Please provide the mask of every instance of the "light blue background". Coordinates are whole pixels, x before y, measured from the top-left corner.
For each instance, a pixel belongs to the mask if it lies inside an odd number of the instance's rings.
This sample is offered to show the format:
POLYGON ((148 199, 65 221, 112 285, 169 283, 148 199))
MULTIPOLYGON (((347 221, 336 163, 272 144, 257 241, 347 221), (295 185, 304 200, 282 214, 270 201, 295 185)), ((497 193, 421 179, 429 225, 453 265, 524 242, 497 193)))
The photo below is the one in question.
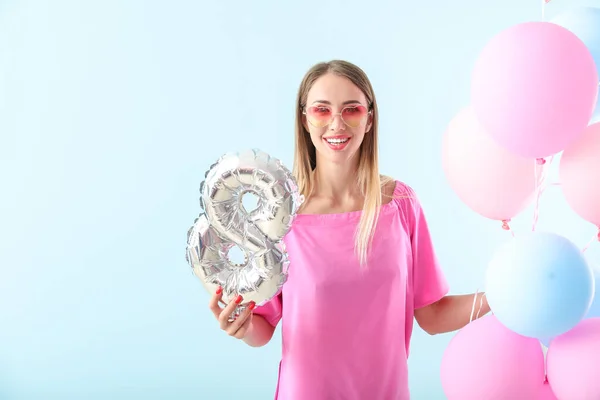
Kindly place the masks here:
MULTIPOLYGON (((509 236, 498 224, 479 217, 464 206, 451 191, 442 172, 440 156, 441 137, 448 121, 469 101, 469 80, 474 59, 492 35, 513 24, 541 18, 541 0, 372 1, 153 1, 4 1, 0 3, 0 399, 272 399, 280 353, 280 334, 266 347, 254 350, 220 332, 207 306, 208 297, 184 260, 185 233, 199 211, 198 186, 206 169, 222 152, 258 147, 292 165, 294 98, 301 77, 313 63, 334 58, 348 59, 364 68, 371 78, 381 106, 381 165, 383 172, 410 183, 418 192, 428 215, 440 258, 454 293, 471 292, 482 286, 486 263, 495 247, 509 236)), ((440 358, 452 335, 430 337, 417 329, 412 342, 410 383, 414 399, 443 399, 439 377, 440 358)), ((540 227, 555 230, 583 245, 594 233, 594 228, 575 216, 555 187, 543 198, 540 227)), ((557 1, 547 6, 547 17, 565 7, 586 2, 557 1)), ((516 229, 530 229, 530 211, 514 223, 516 229)), ((597 242, 588 254, 600 261, 597 242)))

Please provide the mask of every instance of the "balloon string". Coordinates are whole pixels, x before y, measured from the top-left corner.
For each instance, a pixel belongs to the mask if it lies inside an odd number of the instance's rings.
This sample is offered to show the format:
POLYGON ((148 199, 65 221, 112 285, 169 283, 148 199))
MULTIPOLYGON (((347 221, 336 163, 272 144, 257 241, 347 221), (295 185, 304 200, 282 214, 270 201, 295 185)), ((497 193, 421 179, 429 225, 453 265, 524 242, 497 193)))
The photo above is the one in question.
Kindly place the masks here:
MULTIPOLYGON (((544 191, 546 190, 549 185, 545 186, 539 190, 536 201, 536 206, 534 213, 534 220, 532 230, 535 230, 535 227, 537 223, 538 215, 539 198, 544 191)), ((542 7, 541 11, 542 15, 542 22, 545 22, 546 5, 552 0, 541 0, 542 2, 542 7)), ((546 371, 545 373, 545 383, 547 380, 546 371)))
POLYGON ((585 245, 581 251, 583 253, 585 253, 592 244, 592 243, 596 241, 600 242, 600 227, 598 227, 598 231, 596 235, 585 245))
POLYGON ((473 321, 473 318, 475 314, 475 309, 477 302, 477 296, 479 292, 479 289, 477 289, 474 295, 474 296, 471 313, 470 316, 469 323, 473 321))
POLYGON ((542 158, 536 159, 534 166, 535 183, 536 187, 535 191, 536 195, 532 227, 532 231, 535 231, 539 218, 539 209, 540 199, 543 192, 547 187, 545 184, 547 178, 549 166, 550 166, 554 158, 555 157, 551 157, 548 162, 542 158))
POLYGON ((546 4, 550 2, 552 0, 541 0, 542 2, 542 10, 541 8, 542 14, 542 22, 546 21, 545 20, 545 18, 546 4))
POLYGON ((553 183, 548 183, 544 185, 541 189, 541 193, 543 194, 549 187, 554 186, 561 186, 561 183, 559 182, 551 182, 553 183))
POLYGON ((476 317, 477 320, 480 316, 481 310, 483 307, 483 301, 486 294, 484 292, 480 298, 480 303, 479 307, 476 317))
POLYGON ((483 301, 486 293, 482 293, 482 295, 480 298, 479 308, 478 309, 477 314, 475 314, 475 309, 477 302, 477 298, 479 293, 479 289, 477 289, 474 295, 474 296, 471 313, 470 316, 469 323, 473 321, 475 316, 475 319, 478 319, 480 316, 481 310, 483 307, 483 301))
POLYGON ((535 231, 535 227, 537 223, 539 216, 539 201, 541 192, 540 188, 541 184, 541 179, 540 175, 539 166, 545 163, 545 159, 537 159, 534 165, 535 187, 535 203, 533 216, 532 231, 535 231))
POLYGON ((548 347, 544 344, 540 342, 540 344, 543 350, 544 356, 544 378, 543 383, 548 383, 547 370, 547 357, 548 347))

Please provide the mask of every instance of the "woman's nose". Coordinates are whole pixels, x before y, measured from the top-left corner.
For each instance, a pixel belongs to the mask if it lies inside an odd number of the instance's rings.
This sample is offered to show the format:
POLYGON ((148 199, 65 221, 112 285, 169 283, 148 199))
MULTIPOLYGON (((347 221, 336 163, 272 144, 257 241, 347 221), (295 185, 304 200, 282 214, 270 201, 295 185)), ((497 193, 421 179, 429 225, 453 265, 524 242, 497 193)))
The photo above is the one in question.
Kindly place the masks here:
POLYGON ((345 124, 342 119, 340 114, 334 114, 331 121, 330 126, 329 126, 331 131, 334 131, 345 130, 345 124))

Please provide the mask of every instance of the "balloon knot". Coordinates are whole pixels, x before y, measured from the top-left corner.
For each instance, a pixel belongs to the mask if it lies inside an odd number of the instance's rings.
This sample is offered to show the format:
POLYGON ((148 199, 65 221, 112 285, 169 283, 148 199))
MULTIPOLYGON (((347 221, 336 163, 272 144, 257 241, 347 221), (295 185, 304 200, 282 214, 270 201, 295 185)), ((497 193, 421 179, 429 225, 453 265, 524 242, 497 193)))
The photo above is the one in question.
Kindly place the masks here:
POLYGON ((597 239, 600 243, 600 227, 599 227, 597 235, 597 239))
POLYGON ((538 165, 544 165, 546 162, 547 161, 543 158, 537 158, 536 161, 538 165))
MULTIPOLYGON (((508 224, 510 220, 503 220, 502 223, 502 229, 506 230, 510 230, 510 228, 509 224, 508 224)), ((600 231, 599 234, 600 236, 600 231)))

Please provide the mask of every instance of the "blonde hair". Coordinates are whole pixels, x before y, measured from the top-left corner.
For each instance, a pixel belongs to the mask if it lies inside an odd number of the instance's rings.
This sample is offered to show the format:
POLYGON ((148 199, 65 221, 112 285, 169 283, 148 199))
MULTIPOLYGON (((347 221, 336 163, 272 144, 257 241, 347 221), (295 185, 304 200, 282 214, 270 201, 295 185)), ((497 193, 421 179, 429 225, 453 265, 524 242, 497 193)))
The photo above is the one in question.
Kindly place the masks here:
POLYGON ((376 100, 372 86, 365 72, 357 66, 341 59, 315 64, 305 75, 300 85, 297 96, 295 124, 295 150, 293 168, 293 173, 297 180, 300 192, 308 199, 312 193, 314 186, 313 172, 316 167, 316 149, 304 124, 303 113, 306 104, 308 93, 316 80, 325 74, 330 73, 347 78, 363 92, 367 100, 369 109, 371 113, 371 128, 365 135, 359 150, 357 181, 358 186, 364 198, 363 210, 355 237, 355 251, 362 267, 366 265, 382 202, 382 189, 392 178, 380 177, 378 163, 378 110, 376 100))

